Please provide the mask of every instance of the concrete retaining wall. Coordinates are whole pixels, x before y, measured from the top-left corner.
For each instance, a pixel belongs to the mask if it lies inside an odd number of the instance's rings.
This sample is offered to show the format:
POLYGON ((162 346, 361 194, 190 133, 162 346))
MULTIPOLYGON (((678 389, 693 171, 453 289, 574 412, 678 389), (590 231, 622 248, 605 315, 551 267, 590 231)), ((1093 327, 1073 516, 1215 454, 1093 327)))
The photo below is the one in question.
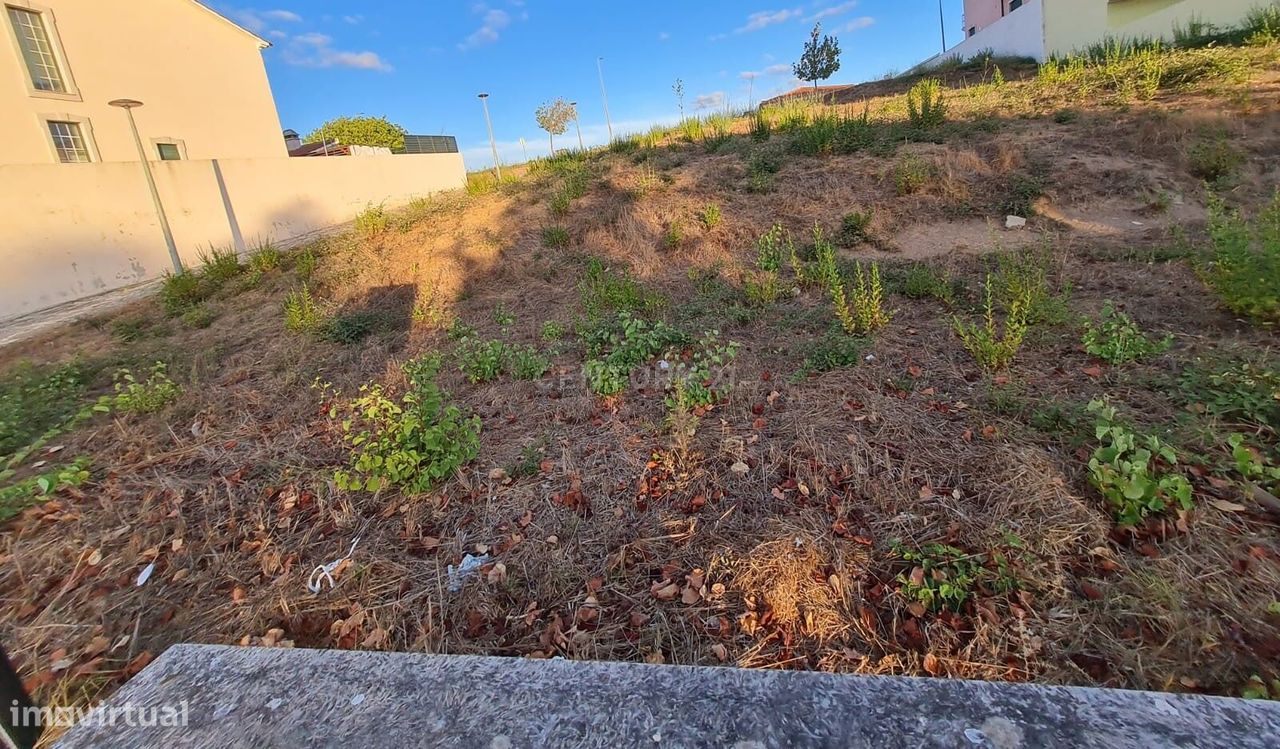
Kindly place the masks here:
MULTIPOLYGON (((0 232, 0 320, 161 276, 172 266, 139 162, 109 162, 85 164, 0 165, 0 202, 6 214, 0 232)), ((350 220, 368 204, 402 205, 413 198, 465 186, 465 171, 460 154, 241 159, 152 162, 158 186, 184 264, 197 264, 200 251, 213 247, 251 248, 264 240, 282 243, 350 220)))

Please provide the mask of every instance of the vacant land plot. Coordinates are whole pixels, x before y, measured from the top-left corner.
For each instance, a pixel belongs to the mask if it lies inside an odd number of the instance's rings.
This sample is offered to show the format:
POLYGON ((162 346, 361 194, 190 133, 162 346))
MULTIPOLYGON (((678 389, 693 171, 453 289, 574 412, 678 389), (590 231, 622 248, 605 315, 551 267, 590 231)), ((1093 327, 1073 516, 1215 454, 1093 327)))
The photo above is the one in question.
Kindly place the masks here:
POLYGON ((1280 543, 1277 539, 1280 402, 1280 206, 1274 202, 1280 150, 1280 45, 1260 35, 1248 46, 1152 51, 1051 65, 1022 81, 1007 80, 989 63, 982 83, 954 89, 929 85, 837 107, 792 103, 745 118, 714 117, 532 165, 520 178, 361 217, 356 231, 286 253, 216 254, 151 300, 0 351, 0 453, 7 455, 0 498, 0 634, 41 699, 75 703, 103 695, 175 641, 627 660, 1031 681, 1276 697, 1280 683, 1280 543))

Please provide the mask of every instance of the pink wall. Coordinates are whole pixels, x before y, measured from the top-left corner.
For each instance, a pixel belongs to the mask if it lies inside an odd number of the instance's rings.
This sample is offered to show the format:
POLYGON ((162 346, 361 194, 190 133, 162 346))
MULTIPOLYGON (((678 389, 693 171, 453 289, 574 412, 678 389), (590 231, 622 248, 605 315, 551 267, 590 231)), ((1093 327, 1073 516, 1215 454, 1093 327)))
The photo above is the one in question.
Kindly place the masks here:
POLYGON ((964 7, 965 31, 966 38, 969 34, 969 29, 975 28, 979 31, 985 27, 997 21, 1009 12, 1010 0, 965 0, 964 7))

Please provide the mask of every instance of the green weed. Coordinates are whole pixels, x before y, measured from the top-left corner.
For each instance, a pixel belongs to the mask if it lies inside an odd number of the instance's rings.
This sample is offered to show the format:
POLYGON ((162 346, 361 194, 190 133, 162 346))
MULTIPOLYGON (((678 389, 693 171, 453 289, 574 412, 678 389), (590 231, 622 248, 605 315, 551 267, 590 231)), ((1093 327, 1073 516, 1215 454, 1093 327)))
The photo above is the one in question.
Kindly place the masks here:
POLYGON ((995 321, 993 285, 989 276, 985 285, 985 317, 983 325, 964 321, 957 317, 953 317, 953 328, 965 347, 982 369, 993 372, 1005 369, 1012 362, 1021 346, 1028 330, 1029 301, 1025 293, 1010 301, 1002 332, 995 321))
POLYGON ((480 419, 466 416, 434 382, 442 362, 438 356, 426 356, 408 362, 403 366, 410 385, 398 402, 387 396, 380 384, 362 385, 360 396, 349 402, 331 407, 330 416, 341 421, 344 440, 352 449, 348 468, 335 472, 335 484, 342 490, 375 492, 386 486, 397 486, 411 492, 429 491, 475 457, 479 449, 480 419))
POLYGON ((288 294, 284 303, 285 328, 295 333, 311 333, 320 330, 324 323, 324 316, 315 302, 305 282, 301 288, 288 294))
POLYGON ((484 341, 473 337, 461 339, 454 352, 460 370, 472 384, 483 383, 496 379, 503 370, 507 347, 499 340, 484 341))
POLYGON ((1083 342, 1086 352, 1111 364, 1119 364, 1139 359, 1168 350, 1173 342, 1172 334, 1160 340, 1149 339, 1127 314, 1117 311, 1109 299, 1104 305, 1098 325, 1088 324, 1083 336, 1083 342))
POLYGON ((1158 437, 1138 435, 1117 421, 1115 409, 1097 399, 1088 405, 1087 412, 1095 417, 1095 437, 1101 444, 1094 452, 1088 463, 1090 481, 1111 505, 1119 526, 1133 526, 1150 516, 1162 513, 1174 507, 1189 511, 1193 506, 1191 486, 1184 476, 1167 469, 1177 466, 1177 455, 1173 448, 1161 442, 1158 437))
POLYGON ((1219 198, 1210 198, 1209 231, 1213 246, 1213 261, 1208 267, 1201 270, 1201 276, 1228 309, 1237 314, 1248 316, 1264 326, 1280 324, 1280 191, 1272 203, 1251 223, 1238 212, 1227 210, 1219 198))

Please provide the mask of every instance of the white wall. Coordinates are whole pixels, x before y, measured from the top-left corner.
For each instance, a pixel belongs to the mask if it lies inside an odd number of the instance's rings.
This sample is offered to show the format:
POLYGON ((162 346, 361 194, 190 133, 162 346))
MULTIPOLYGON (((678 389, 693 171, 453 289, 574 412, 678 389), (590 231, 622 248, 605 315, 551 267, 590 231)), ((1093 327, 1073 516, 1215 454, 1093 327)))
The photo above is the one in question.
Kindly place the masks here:
POLYGON ((965 60, 987 50, 992 50, 996 55, 1028 57, 1041 61, 1045 60, 1044 11, 1043 0, 1031 0, 1020 8, 997 20, 960 44, 937 56, 917 66, 917 70, 935 66, 946 60, 953 59, 965 60))
MULTIPOLYGON (((160 276, 172 266, 139 162, 87 164, 0 165, 0 204, 6 207, 0 229, 0 320, 160 276)), ((212 247, 251 247, 266 239, 279 243, 349 221, 368 204, 402 205, 414 197, 465 186, 465 170, 459 153, 357 157, 200 160, 152 163, 160 192, 184 264, 197 265, 200 251, 212 247)))
POLYGON ((1221 27, 1238 26, 1252 8, 1275 4, 1275 0, 1119 0, 1115 2, 1104 0, 1050 0, 1046 16, 1046 49, 1049 54, 1063 56, 1101 41, 1108 37, 1123 38, 1146 37, 1172 39, 1175 27, 1185 27, 1193 18, 1221 27))

